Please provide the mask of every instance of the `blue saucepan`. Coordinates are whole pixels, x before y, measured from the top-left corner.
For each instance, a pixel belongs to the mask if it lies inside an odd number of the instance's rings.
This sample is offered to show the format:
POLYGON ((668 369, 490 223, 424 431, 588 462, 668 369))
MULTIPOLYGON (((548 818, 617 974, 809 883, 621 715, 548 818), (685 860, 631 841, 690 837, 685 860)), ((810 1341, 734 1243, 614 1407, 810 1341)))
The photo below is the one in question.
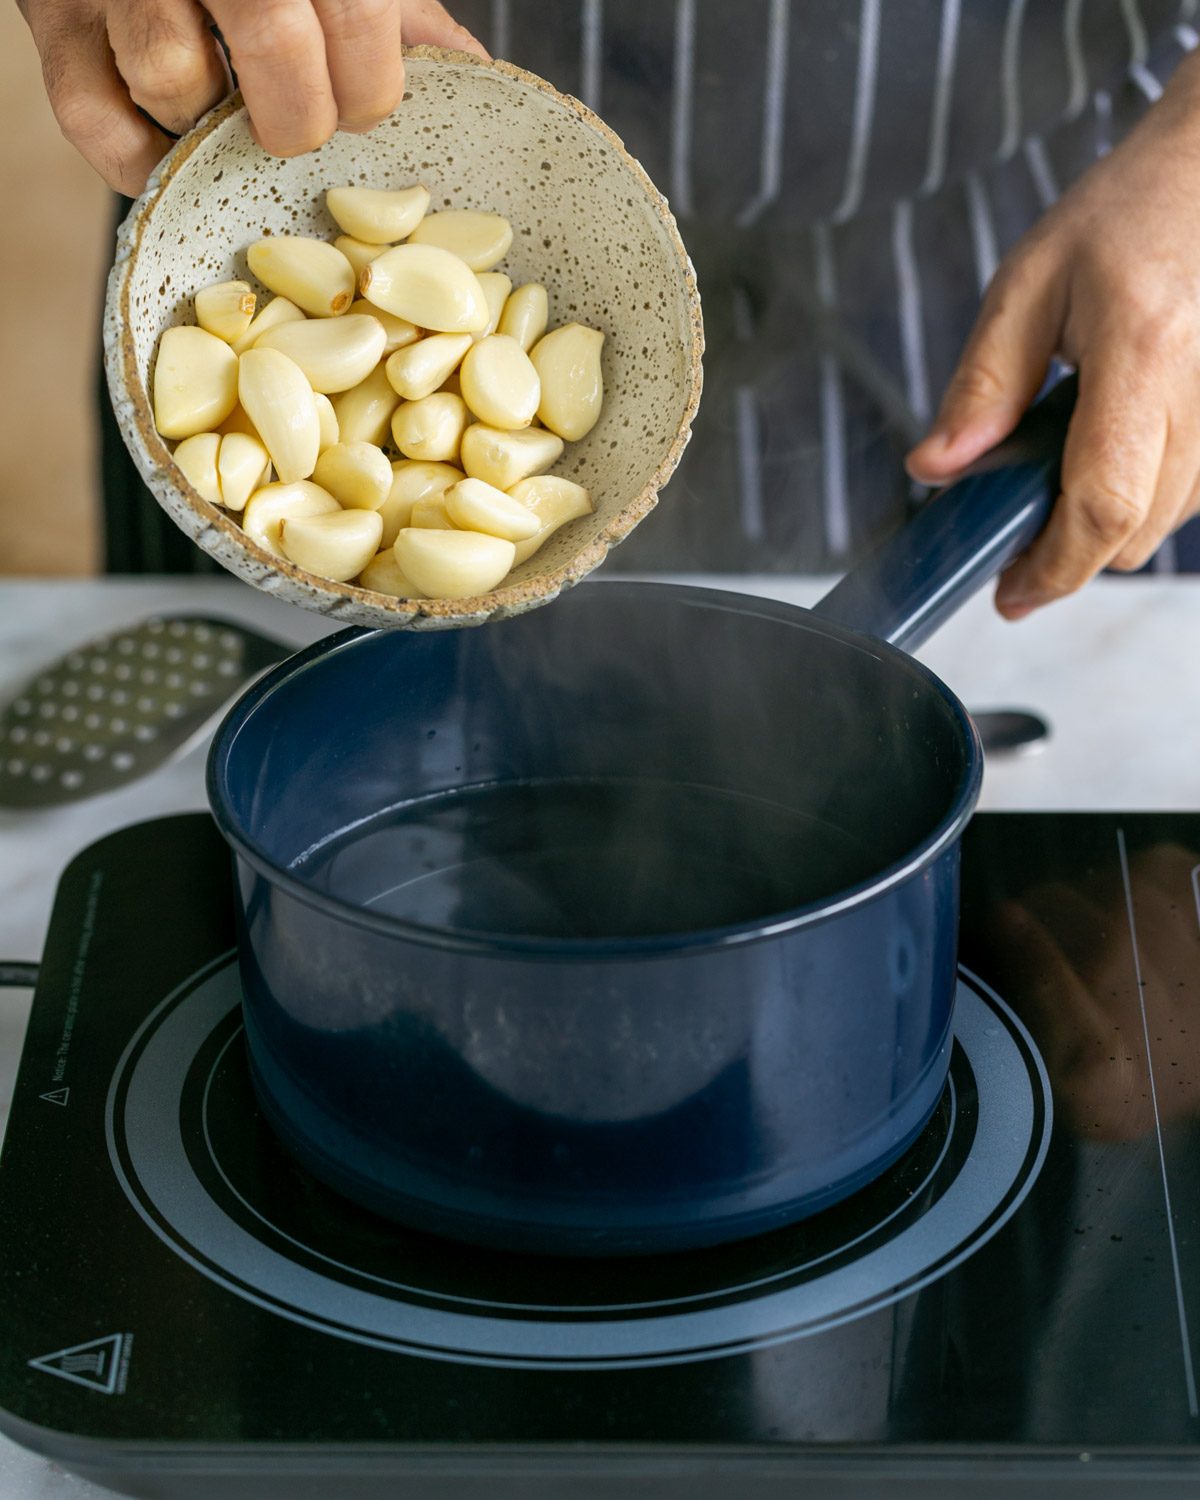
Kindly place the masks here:
POLYGON ((344 632, 301 652, 258 682, 229 713, 210 752, 208 794, 235 859, 247 1050, 262 1110, 284 1143, 317 1177, 409 1227, 512 1250, 573 1254, 631 1254, 713 1244, 792 1222, 851 1193, 903 1154, 939 1102, 948 1065, 955 978, 960 837, 978 797, 983 756, 968 713, 949 689, 905 653, 1038 533, 1053 497, 1070 392, 1051 397, 1002 464, 947 491, 811 611, 722 592, 658 583, 588 583, 544 610, 468 632, 344 632))

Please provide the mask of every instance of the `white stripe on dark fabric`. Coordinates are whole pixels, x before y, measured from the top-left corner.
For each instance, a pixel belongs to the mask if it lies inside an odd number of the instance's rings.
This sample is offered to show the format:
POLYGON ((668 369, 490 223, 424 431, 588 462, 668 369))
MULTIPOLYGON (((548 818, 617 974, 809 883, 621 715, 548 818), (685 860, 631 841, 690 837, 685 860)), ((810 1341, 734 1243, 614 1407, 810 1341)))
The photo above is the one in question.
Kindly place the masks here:
POLYGON ((1179 15, 1179 21, 1188 21, 1196 17, 1198 9, 1200 9, 1200 0, 1181 0, 1179 15))
POLYGON ((1130 65, 1140 65, 1145 63, 1149 49, 1149 44, 1145 26, 1137 0, 1121 0, 1121 7, 1129 35, 1130 45, 1130 65))
POLYGON ((1181 47, 1186 51, 1190 52, 1200 45, 1200 35, 1192 26, 1185 24, 1179 24, 1174 29, 1174 36, 1181 47))
POLYGON ((757 398, 752 386, 740 385, 735 389, 736 442, 742 534, 750 541, 761 542, 766 538, 765 516, 761 489, 761 439, 757 398))
POLYGON ((874 113, 880 34, 880 0, 861 0, 859 49, 852 130, 843 195, 832 215, 833 222, 840 223, 851 218, 860 205, 864 189, 874 113))
POLYGON ((1068 98, 1064 113, 1067 120, 1073 120, 1081 114, 1087 103, 1089 82, 1086 56, 1082 41, 1081 26, 1082 13, 1085 0, 1067 0, 1064 12, 1064 45, 1070 83, 1068 98))
POLYGON ((1142 94, 1151 103, 1156 103, 1163 96, 1164 86, 1144 63, 1132 63, 1129 68, 1129 76, 1142 94))
POLYGON ((695 41, 695 0, 676 0, 671 137, 671 204, 676 215, 685 216, 692 214, 691 155, 695 41))
POLYGON ((913 203, 909 200, 901 200, 894 209, 892 243, 899 296, 898 310, 903 364, 908 404, 914 416, 922 426, 928 423, 931 412, 924 332, 921 288, 913 238, 913 203))
POLYGON ((1096 157, 1103 157, 1112 151, 1112 131, 1113 109, 1111 94, 1106 90, 1098 90, 1093 97, 1093 106, 1096 128, 1096 157))
POLYGON ((961 0, 943 0, 936 77, 935 81, 926 171, 919 192, 929 195, 942 185, 945 174, 947 136, 958 40, 961 0))
POLYGON ((602 49, 603 43, 603 0, 583 0, 581 15, 582 28, 581 45, 581 99, 592 110, 599 113, 601 106, 602 49))
POLYGON ((981 297, 994 276, 999 260, 996 236, 991 208, 984 183, 977 173, 967 173, 964 180, 978 291, 981 297))
POLYGON ((508 60, 510 47, 510 7, 509 0, 491 0, 491 50, 494 57, 508 60))
MULTIPOLYGON (((847 484, 846 428, 841 370, 835 357, 826 351, 820 361, 820 401, 823 484, 823 518, 827 552, 834 558, 844 557, 850 548, 850 523, 847 484)), ((836 313, 837 297, 836 273, 831 230, 827 224, 818 224, 813 230, 816 255, 816 288, 818 300, 824 312, 836 313)))
POLYGON ((768 25, 759 186, 755 198, 737 215, 736 222, 739 227, 747 227, 754 224, 769 205, 777 198, 780 191, 787 77, 787 45, 789 10, 789 0, 771 0, 768 25))
POLYGON ((1030 137, 1024 142, 1023 151, 1041 208, 1047 211, 1060 197, 1057 181, 1043 142, 1039 137, 1030 137))
POLYGON ((1027 0, 1010 0, 1009 10, 1006 18, 1002 46, 1002 62, 1003 124, 996 159, 1004 160, 1016 150, 1020 135, 1022 111, 1021 104, 1020 69, 1021 31, 1027 0))
MULTIPOLYGON (((743 535, 751 541, 764 541, 766 534, 761 478, 761 438, 758 403, 754 386, 740 383, 735 390, 736 445, 739 502, 743 535)), ((755 335, 753 312, 749 296, 744 286, 735 285, 732 296, 733 325, 735 336, 742 344, 752 341, 755 335)))

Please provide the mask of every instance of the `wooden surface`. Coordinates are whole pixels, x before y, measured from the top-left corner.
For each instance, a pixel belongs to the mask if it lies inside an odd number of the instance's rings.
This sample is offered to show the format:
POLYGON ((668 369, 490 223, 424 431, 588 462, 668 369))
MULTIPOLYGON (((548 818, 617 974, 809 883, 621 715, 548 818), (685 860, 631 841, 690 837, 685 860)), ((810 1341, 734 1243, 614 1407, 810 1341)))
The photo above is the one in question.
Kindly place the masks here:
POLYGON ((0 2, 0 92, 5 127, 0 142, 0 289, 0 575, 85 575, 96 571, 99 542, 94 395, 100 333, 100 309, 113 201, 107 188, 62 138, 44 94, 38 55, 16 5, 0 2))

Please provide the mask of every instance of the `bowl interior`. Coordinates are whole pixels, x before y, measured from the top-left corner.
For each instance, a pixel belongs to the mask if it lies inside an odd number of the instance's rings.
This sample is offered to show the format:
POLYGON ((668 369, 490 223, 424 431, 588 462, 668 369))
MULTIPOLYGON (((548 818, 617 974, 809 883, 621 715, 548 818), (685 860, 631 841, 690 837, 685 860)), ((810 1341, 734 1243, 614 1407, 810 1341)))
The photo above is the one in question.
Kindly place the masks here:
MULTIPOLYGON (((591 490, 596 513, 564 527, 502 585, 499 594, 562 569, 593 543, 618 540, 648 510, 683 446, 698 394, 699 318, 694 282, 665 203, 613 134, 578 104, 516 68, 421 56, 409 58, 405 103, 367 136, 339 134, 316 152, 286 161, 269 157, 251 140, 245 111, 233 101, 221 107, 180 146, 140 206, 121 302, 122 371, 135 456, 156 495, 179 520, 180 504, 249 552, 256 566, 285 576, 296 571, 259 551, 229 519, 201 500, 169 463, 168 448, 153 430, 147 394, 158 337, 167 325, 194 321, 190 303, 197 288, 237 275, 257 286, 246 265, 245 246, 266 233, 335 236, 339 231, 323 206, 326 187, 350 182, 396 188, 420 180, 431 190, 431 206, 493 209, 509 218, 515 230, 511 251, 501 266, 517 285, 533 279, 548 287, 552 327, 573 319, 604 330, 605 407, 595 428, 553 467, 591 490)), ((193 529, 200 543, 229 565, 214 537, 193 529)), ((327 589, 368 600, 378 597, 344 585, 327 589)))

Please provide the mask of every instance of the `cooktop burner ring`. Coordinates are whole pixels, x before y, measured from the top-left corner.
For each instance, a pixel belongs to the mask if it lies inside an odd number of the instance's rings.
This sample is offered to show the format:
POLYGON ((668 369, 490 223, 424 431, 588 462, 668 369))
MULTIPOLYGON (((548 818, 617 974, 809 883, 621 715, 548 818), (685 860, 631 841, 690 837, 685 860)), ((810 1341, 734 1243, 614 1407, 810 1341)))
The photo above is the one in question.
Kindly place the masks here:
MULTIPOLYGON (((478 1365, 565 1369, 629 1367, 699 1361, 810 1335, 885 1307, 945 1274, 993 1236, 1014 1213, 1036 1179, 1048 1146, 1051 1118, 1048 1078, 1031 1037, 1006 1005, 978 979, 963 972, 956 1009, 956 1063, 944 1107, 944 1136, 903 1202, 825 1254, 664 1297, 582 1303, 466 1295, 459 1289, 403 1280, 333 1258, 280 1225, 238 1187, 214 1140, 211 1116, 218 1074, 232 1065, 241 996, 235 958, 227 952, 191 976, 148 1015, 126 1047, 111 1083, 105 1112, 109 1159, 128 1200, 160 1240, 205 1277, 262 1309, 340 1339, 417 1356, 478 1365), (185 1143, 184 1096, 201 1103, 190 1133, 204 1144, 208 1167, 185 1143), (979 1127, 968 1131, 959 1096, 959 1076, 978 1098, 979 1127), (939 1174, 945 1175, 957 1133, 968 1143, 949 1180, 935 1192, 939 1174), (198 1075, 201 1053, 213 1055, 198 1075)), ((736 1266, 751 1246, 711 1253, 710 1266, 736 1266)))
MULTIPOLYGON (((368 1282, 375 1282, 396 1292, 442 1303, 487 1308, 508 1316, 514 1312, 560 1315, 567 1312, 590 1314, 635 1311, 643 1313, 655 1308, 682 1308, 689 1304, 714 1301, 712 1293, 689 1293, 662 1298, 644 1297, 628 1302, 606 1300, 602 1303, 537 1302, 472 1296, 440 1289, 434 1297, 428 1288, 364 1270, 331 1256, 296 1237, 271 1219, 239 1187, 223 1163, 210 1131, 209 1100, 217 1074, 228 1053, 242 1038, 245 1030, 240 1022, 233 1024, 206 1076, 201 1124, 207 1153, 225 1188, 250 1218, 258 1221, 269 1233, 337 1271, 368 1282)), ((744 1295, 769 1284, 796 1279, 798 1270, 810 1273, 824 1262, 843 1257, 858 1244, 877 1237, 909 1208, 909 1202, 900 1202, 859 1235, 805 1261, 803 1267, 791 1267, 742 1282, 733 1290, 744 1295)), ((958 1091, 952 1069, 947 1081, 944 1103, 949 1120, 948 1128, 941 1134, 936 1154, 908 1190, 909 1199, 919 1199, 931 1186, 949 1156, 958 1115, 958 1091)), ((573 1262, 582 1270, 587 1262, 573 1262)), ((691 1252, 692 1259, 705 1252, 691 1252)))

